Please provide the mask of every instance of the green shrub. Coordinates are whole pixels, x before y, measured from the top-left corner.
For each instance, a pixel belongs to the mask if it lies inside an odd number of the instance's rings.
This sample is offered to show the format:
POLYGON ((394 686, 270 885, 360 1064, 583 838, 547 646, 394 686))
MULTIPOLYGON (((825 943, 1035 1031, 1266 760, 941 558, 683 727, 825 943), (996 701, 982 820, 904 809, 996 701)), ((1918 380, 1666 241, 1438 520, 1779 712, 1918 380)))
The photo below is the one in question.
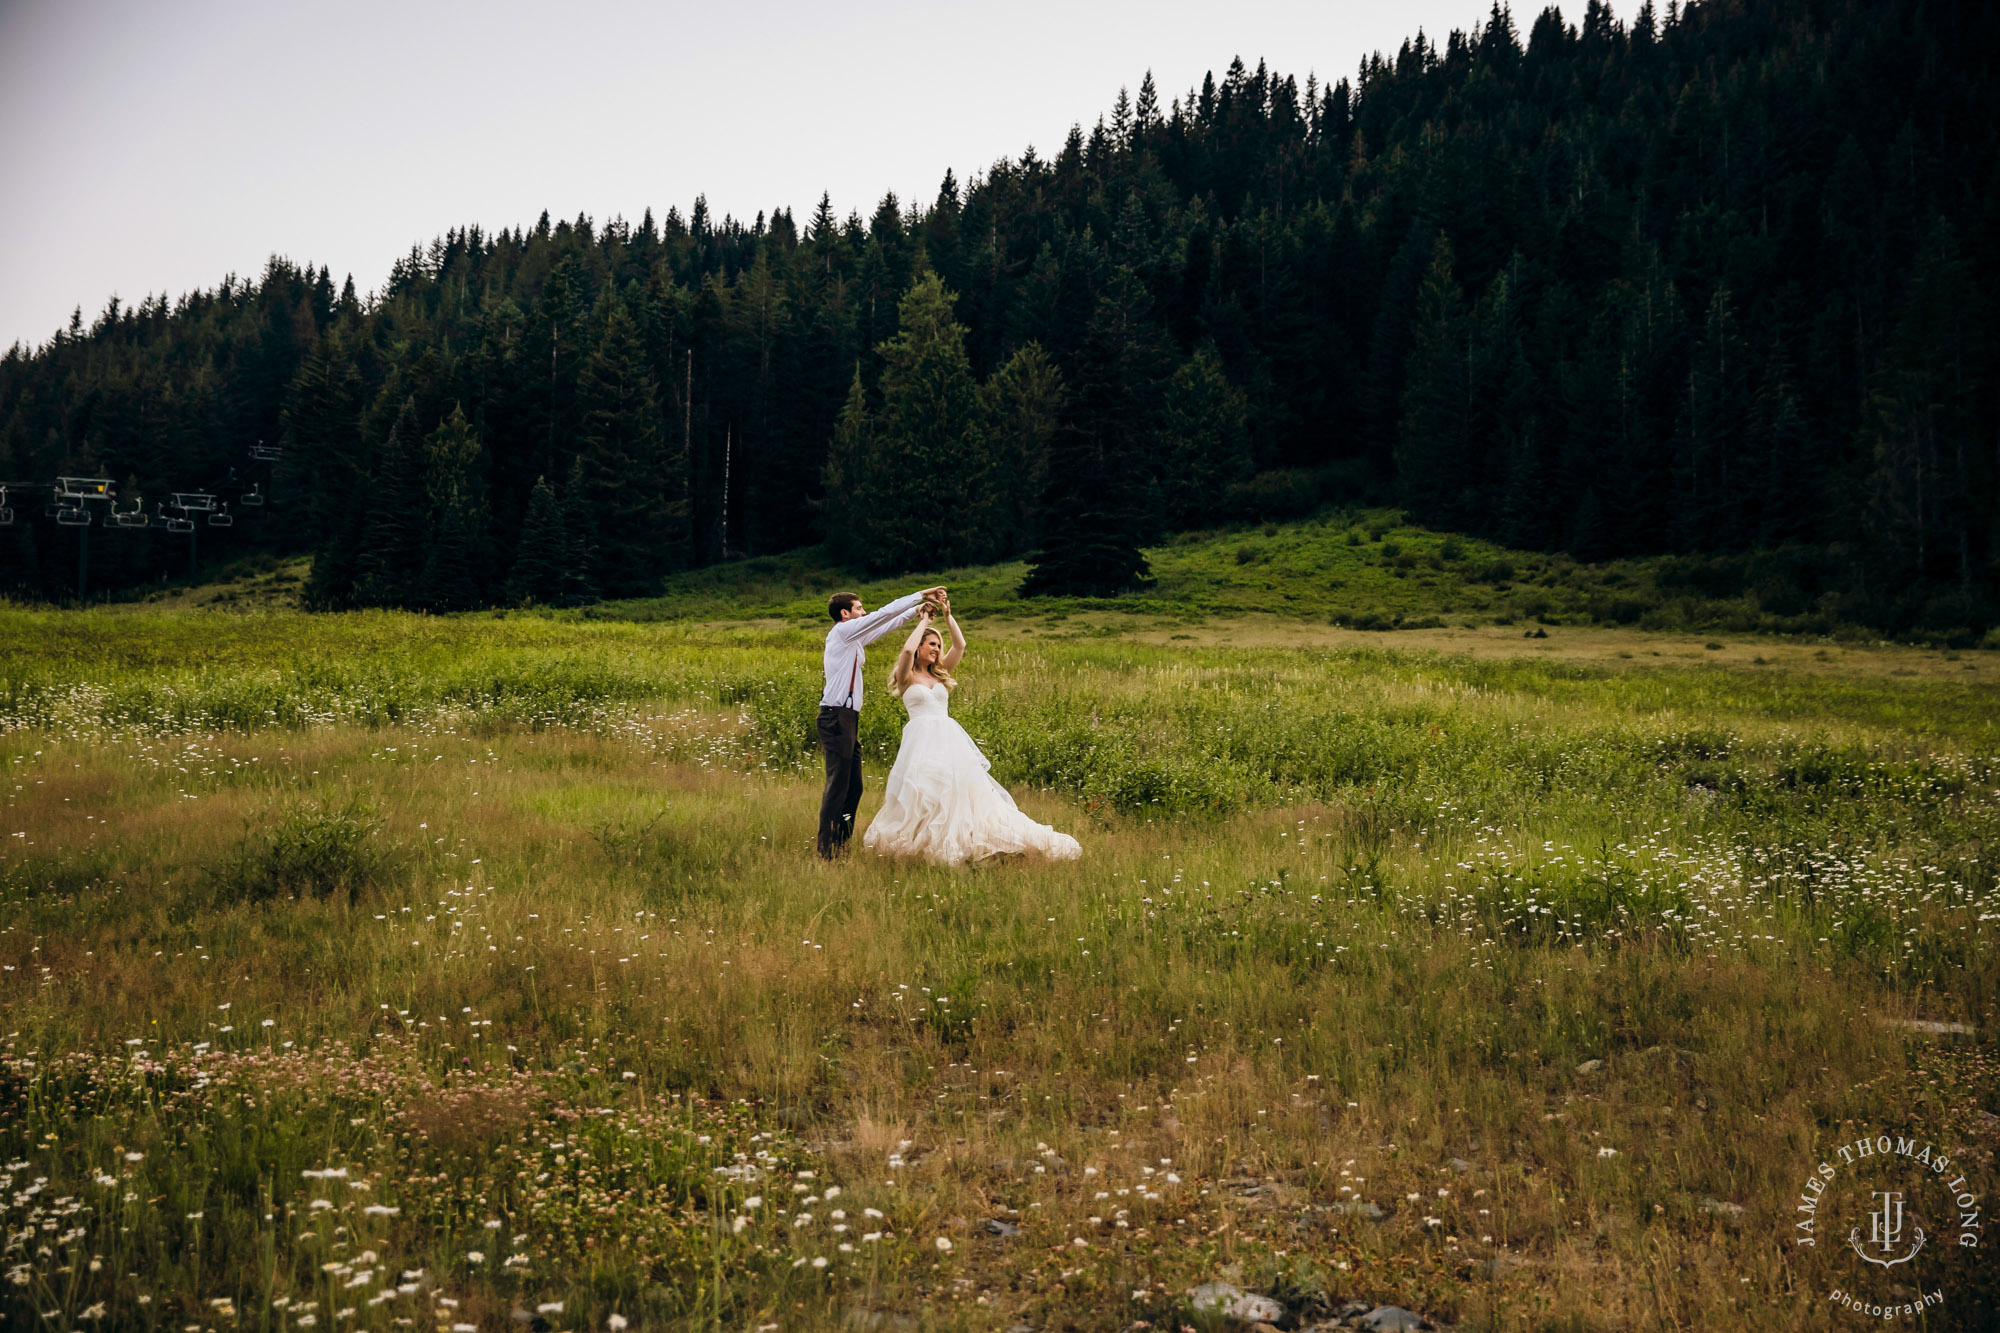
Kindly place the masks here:
POLYGON ((324 898, 343 890, 351 894, 379 878, 385 864, 374 842, 379 823, 372 808, 356 796, 340 807, 307 800, 284 809, 275 818, 248 828, 233 860, 211 873, 211 885, 217 900, 262 901, 278 898, 324 898))
POLYGON ((1590 616, 1596 621, 1627 625, 1637 622, 1651 607, 1651 603, 1643 598, 1635 596, 1600 596, 1591 599, 1587 606, 1590 616))

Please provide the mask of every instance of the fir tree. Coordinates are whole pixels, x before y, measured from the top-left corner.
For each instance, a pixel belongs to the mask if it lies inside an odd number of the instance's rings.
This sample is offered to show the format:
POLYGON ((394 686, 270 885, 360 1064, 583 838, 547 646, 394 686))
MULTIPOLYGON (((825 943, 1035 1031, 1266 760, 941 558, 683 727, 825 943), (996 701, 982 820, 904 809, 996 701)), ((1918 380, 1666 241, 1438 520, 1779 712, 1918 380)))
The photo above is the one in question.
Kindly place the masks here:
POLYGON ((1248 406, 1243 393, 1231 384, 1213 345, 1206 342, 1173 373, 1162 396, 1158 428, 1160 495, 1167 526, 1177 529, 1194 526, 1215 513, 1226 486, 1247 478, 1252 468, 1248 430, 1248 406))
POLYGON ((607 297, 600 336, 578 379, 579 424, 576 449, 596 540, 595 581, 605 595, 617 597, 645 595, 655 590, 662 574, 684 563, 690 540, 685 466, 670 451, 655 384, 648 367, 638 329, 622 300, 607 297))
POLYGON ((584 605, 597 601, 600 594, 594 571, 597 557, 596 511, 590 500, 584 461, 580 456, 573 460, 560 498, 562 510, 563 553, 560 587, 556 603, 563 606, 584 605))
POLYGON ((460 405, 455 405, 450 416, 438 426, 427 442, 426 489, 430 506, 423 566, 417 589, 417 604, 434 611, 463 611, 485 603, 490 561, 488 527, 490 521, 479 466, 481 446, 460 405))
POLYGON ((299 371, 284 411, 284 443, 295 456, 289 472, 303 498, 303 531, 297 535, 308 544, 314 558, 305 597, 310 605, 339 608, 352 600, 358 575, 366 506, 359 501, 369 488, 369 461, 361 428, 364 385, 346 333, 338 329, 321 338, 299 371))
POLYGON ((830 446, 824 473, 826 545, 830 555, 840 563, 857 567, 866 563, 868 545, 873 536, 876 511, 873 501, 875 450, 875 426, 857 364, 830 446))
POLYGON ((1679 516, 1684 540, 1698 548, 1727 549, 1743 545, 1752 534, 1743 523, 1745 471, 1744 428, 1749 414, 1748 363, 1728 286, 1719 284, 1712 295, 1690 360, 1675 441, 1675 469, 1680 491, 1679 516))
POLYGON ((1461 499, 1472 483, 1469 430, 1472 407, 1468 319, 1461 290, 1453 272, 1453 250, 1449 240, 1441 231, 1435 239, 1430 263, 1417 293, 1402 395, 1402 415, 1395 459, 1399 499, 1423 522, 1447 528, 1463 528, 1470 517, 1461 499))
POLYGON ((564 526, 562 509, 554 489, 545 478, 538 478, 529 498, 511 572, 506 585, 507 600, 514 604, 562 605, 565 594, 565 573, 570 557, 570 543, 564 526))
POLYGON ((952 314, 953 297, 935 273, 919 277, 899 303, 899 332, 879 349, 884 360, 881 413, 875 425, 863 551, 869 568, 879 571, 937 568, 983 561, 997 552, 1005 540, 1001 480, 991 455, 977 389, 964 346, 964 330, 952 314))
POLYGON ((1095 452, 1076 441, 1057 451, 1072 464, 1053 473, 1045 503, 1043 544, 1028 556, 1031 566, 1019 590, 1021 596, 1112 596, 1150 581, 1149 563, 1137 543, 1139 520, 1129 500, 1130 491, 1095 452))
POLYGON ((1969 598, 1985 562, 1977 557, 1975 542, 1989 526, 1994 508, 1994 431, 1977 426, 1967 364, 1979 324, 1967 304, 1968 267, 1949 221, 1937 217, 1931 224, 1901 301, 1887 355, 1873 378, 1864 437, 1871 447, 1874 481, 1868 512, 1870 533, 1891 582, 1956 581, 1958 598, 1969 598))
POLYGON ((1040 503, 1048 483, 1050 447, 1060 429, 1066 394, 1061 370, 1038 344, 1032 341, 1019 348, 981 387, 980 395, 997 472, 1001 480, 1003 510, 1009 530, 1003 534, 1001 553, 1011 555, 1035 548, 1039 540, 1040 503))
POLYGON ((415 399, 407 398, 399 410, 381 448, 366 506, 353 599, 364 605, 403 606, 414 604, 428 538, 430 503, 427 487, 428 460, 425 440, 417 424, 415 399))

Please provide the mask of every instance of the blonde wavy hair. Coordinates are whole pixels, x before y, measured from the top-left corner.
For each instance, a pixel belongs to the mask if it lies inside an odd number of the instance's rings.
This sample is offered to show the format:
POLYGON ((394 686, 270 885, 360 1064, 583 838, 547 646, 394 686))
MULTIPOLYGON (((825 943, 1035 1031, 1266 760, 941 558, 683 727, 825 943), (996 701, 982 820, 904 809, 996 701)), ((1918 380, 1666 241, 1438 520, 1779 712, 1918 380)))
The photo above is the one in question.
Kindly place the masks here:
MULTIPOLYGON (((946 687, 948 693, 956 688, 957 682, 941 664, 944 653, 942 634, 934 624, 924 629, 924 639, 919 639, 919 652, 927 639, 935 637, 939 645, 938 661, 929 668, 930 675, 946 687)), ((911 681, 911 677, 904 672, 901 652, 890 672, 888 690, 894 697, 901 698, 911 681)))

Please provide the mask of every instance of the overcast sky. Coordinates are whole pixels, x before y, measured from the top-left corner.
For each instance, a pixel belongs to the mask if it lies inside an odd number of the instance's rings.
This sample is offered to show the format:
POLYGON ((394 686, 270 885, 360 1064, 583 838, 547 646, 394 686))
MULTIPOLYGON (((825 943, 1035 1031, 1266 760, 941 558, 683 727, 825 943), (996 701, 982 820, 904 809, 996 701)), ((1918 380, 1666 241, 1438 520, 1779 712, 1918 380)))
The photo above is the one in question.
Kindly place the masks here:
MULTIPOLYGON (((953 0, 723 3, 291 3, 286 0, 0 0, 0 344, 44 342, 80 303, 89 321, 114 293, 126 301, 214 285, 228 272, 254 276, 273 252, 352 276, 363 292, 380 286, 395 256, 451 227, 531 225, 538 215, 637 218, 706 195, 715 216, 792 206, 801 220, 825 190, 839 214, 870 211, 886 190, 929 201, 948 167, 963 178, 1030 145, 1050 154, 1073 122, 1089 125, 1150 67, 1166 103, 1239 55, 1294 75, 1349 76, 1368 51, 1391 51, 1420 26, 1433 36, 1483 20, 1491 0, 1015 0, 1002 6, 953 0)), ((1638 0, 1618 0, 1614 9, 1629 22, 1638 0)), ((1515 15, 1525 37, 1533 6, 1515 15)))

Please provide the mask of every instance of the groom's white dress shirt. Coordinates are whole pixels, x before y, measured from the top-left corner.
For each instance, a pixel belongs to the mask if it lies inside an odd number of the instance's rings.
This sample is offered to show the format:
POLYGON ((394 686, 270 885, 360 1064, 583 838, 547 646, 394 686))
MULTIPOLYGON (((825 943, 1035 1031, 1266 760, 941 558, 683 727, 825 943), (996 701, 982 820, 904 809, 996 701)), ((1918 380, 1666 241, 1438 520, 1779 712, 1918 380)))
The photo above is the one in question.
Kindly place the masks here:
POLYGON ((821 701, 821 707, 849 707, 858 711, 862 707, 866 653, 865 646, 906 622, 922 602, 922 592, 907 595, 863 616, 835 623, 828 633, 824 656, 825 686, 821 701))

